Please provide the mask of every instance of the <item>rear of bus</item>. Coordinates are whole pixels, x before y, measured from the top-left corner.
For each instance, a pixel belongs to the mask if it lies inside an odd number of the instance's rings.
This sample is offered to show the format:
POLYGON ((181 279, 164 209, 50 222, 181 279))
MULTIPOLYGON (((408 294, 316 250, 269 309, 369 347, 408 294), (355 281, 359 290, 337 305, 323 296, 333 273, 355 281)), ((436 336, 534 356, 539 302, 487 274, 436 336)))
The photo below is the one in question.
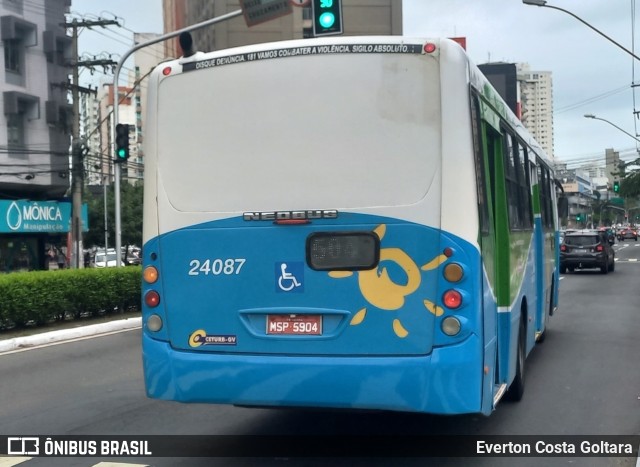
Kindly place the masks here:
POLYGON ((460 46, 450 41, 409 40, 398 37, 353 37, 262 44, 200 55, 158 66, 150 80, 145 151, 145 212, 144 216, 143 355, 147 395, 166 400, 260 406, 334 407, 451 413, 490 412, 491 380, 483 374, 484 354, 481 307, 482 277, 477 243, 478 227, 470 124, 466 57, 460 46), (443 110, 443 89, 461 97, 443 110), (443 140, 443 123, 458 130, 443 140))

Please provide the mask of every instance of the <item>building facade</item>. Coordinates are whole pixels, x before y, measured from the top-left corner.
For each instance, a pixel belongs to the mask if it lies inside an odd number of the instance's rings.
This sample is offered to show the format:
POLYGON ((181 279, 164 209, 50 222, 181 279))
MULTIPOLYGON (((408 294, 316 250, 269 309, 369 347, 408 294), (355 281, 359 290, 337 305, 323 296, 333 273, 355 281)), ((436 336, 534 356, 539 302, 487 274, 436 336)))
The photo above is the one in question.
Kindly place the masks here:
POLYGON ((0 118, 0 192, 4 196, 27 197, 37 199, 59 198, 64 195, 69 186, 69 152, 72 112, 67 100, 67 79, 71 55, 71 41, 61 24, 65 23, 64 15, 70 5, 70 0, 47 0, 31 1, 26 6, 22 0, 1 0, 0 5, 0 31, 3 49, 4 69, 1 100, 4 118, 0 118))
MULTIPOLYGON (((249 28, 241 16, 192 32, 195 48, 205 52, 252 44, 312 37, 312 19, 310 6, 292 8, 293 13, 249 28)), ((342 0, 344 35, 402 35, 402 0, 342 0)), ((164 22, 165 33, 172 31, 238 10, 241 6, 237 0, 212 1, 208 0, 163 0, 164 22)), ((168 57, 180 57, 182 53, 176 40, 168 41, 165 51, 168 57)))
POLYGON ((593 226, 593 207, 596 197, 594 194, 594 186, 588 170, 583 168, 575 169, 567 169, 565 164, 557 164, 555 168, 556 170, 556 177, 560 182, 568 200, 569 210, 567 221, 565 228, 587 228, 593 226))
POLYGON ((2 117, 0 121, 0 199, 2 203, 0 229, 0 272, 28 269, 43 269, 46 258, 45 249, 54 244, 63 246, 70 222, 70 213, 62 199, 70 188, 69 162, 72 109, 68 101, 68 77, 72 60, 72 44, 64 26, 71 0, 0 0, 0 35, 3 51, 4 73, 0 79, 2 117))
POLYGON ((528 64, 521 63, 517 65, 517 73, 520 90, 521 118, 523 124, 545 151, 550 158, 554 159, 553 103, 552 73, 547 71, 532 71, 528 64))

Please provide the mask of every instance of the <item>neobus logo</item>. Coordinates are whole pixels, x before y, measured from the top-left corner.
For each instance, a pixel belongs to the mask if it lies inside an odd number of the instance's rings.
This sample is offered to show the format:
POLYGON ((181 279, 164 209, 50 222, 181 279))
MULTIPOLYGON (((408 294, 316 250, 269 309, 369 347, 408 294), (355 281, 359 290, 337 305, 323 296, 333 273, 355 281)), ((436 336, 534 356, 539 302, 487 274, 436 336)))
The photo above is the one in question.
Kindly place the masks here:
POLYGON ((268 221, 291 220, 302 220, 325 219, 334 219, 338 217, 338 210, 305 210, 303 211, 282 211, 260 212, 245 212, 242 218, 246 221, 268 221))

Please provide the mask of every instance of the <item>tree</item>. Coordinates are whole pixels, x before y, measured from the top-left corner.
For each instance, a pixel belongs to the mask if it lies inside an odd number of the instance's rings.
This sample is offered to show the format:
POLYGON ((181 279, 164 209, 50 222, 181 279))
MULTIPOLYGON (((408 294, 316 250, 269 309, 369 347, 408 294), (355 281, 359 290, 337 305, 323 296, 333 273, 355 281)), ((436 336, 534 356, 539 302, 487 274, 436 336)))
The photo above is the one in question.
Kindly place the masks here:
POLYGON ((620 187, 620 195, 626 198, 632 198, 640 195, 640 170, 636 169, 629 172, 624 179, 621 180, 620 187))
MULTIPOLYGON (((133 185, 124 182, 121 186, 120 200, 121 204, 121 234, 122 246, 131 245, 141 246, 142 242, 143 189, 141 184, 133 185)), ((104 201, 103 194, 94 194, 87 191, 85 198, 88 206, 89 230, 85 235, 84 241, 85 247, 105 246, 104 223, 104 201)), ((112 184, 107 189, 107 207, 109 242, 110 248, 115 246, 114 190, 112 184)))

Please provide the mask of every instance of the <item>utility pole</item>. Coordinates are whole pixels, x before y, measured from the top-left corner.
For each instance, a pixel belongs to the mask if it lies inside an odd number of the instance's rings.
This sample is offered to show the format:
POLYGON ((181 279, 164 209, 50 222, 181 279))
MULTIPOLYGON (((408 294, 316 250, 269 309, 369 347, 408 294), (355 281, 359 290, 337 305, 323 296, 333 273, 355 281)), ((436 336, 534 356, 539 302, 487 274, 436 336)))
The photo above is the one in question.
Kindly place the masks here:
POLYGON ((79 94, 80 90, 79 81, 79 66, 86 66, 114 64, 115 62, 100 60, 85 62, 78 61, 78 29, 84 27, 115 25, 120 25, 116 20, 80 20, 75 19, 69 23, 63 23, 63 27, 72 29, 72 51, 73 55, 72 72, 72 100, 74 108, 74 116, 72 128, 72 151, 71 158, 72 180, 72 214, 71 237, 72 252, 70 258, 70 267, 76 269, 83 266, 82 258, 82 195, 84 179, 84 169, 82 147, 80 139, 80 111, 79 94))

